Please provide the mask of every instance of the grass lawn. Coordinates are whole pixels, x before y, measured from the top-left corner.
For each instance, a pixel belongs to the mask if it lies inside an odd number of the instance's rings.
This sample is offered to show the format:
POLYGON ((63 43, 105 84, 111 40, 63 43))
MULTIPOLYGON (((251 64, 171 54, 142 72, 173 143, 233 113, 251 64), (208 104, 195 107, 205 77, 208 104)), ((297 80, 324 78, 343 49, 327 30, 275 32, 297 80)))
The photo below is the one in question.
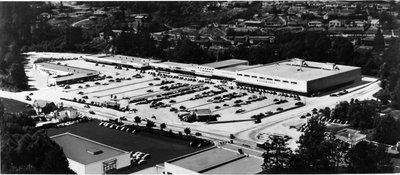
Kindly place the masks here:
POLYGON ((3 104, 4 108, 4 112, 11 113, 18 112, 29 111, 27 110, 31 108, 28 108, 25 106, 29 104, 27 103, 21 102, 16 100, 5 98, 0 97, 0 102, 3 104))
POLYGON ((53 128, 48 130, 48 135, 51 136, 63 133, 68 132, 114 147, 127 151, 140 151, 146 153, 150 153, 152 157, 148 160, 147 164, 130 166, 129 168, 125 168, 116 172, 119 174, 123 174, 135 172, 164 162, 167 160, 199 150, 204 148, 198 148, 190 147, 187 141, 167 137, 156 134, 152 134, 144 131, 134 134, 116 130, 107 128, 99 125, 99 120, 95 120, 87 123, 76 124, 68 127, 54 129, 53 128))

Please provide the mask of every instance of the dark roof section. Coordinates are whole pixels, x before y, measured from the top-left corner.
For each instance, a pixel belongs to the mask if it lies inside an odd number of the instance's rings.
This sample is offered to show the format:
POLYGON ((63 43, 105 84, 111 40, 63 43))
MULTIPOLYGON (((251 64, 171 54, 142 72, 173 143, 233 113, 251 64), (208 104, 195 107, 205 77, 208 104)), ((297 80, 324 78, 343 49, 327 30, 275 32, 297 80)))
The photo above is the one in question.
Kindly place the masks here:
POLYGON ((74 134, 68 133, 62 133, 64 134, 56 135, 51 137, 54 141, 62 147, 65 154, 67 158, 85 165, 106 159, 123 154, 128 154, 128 152, 119 149, 100 143, 94 141, 74 134))

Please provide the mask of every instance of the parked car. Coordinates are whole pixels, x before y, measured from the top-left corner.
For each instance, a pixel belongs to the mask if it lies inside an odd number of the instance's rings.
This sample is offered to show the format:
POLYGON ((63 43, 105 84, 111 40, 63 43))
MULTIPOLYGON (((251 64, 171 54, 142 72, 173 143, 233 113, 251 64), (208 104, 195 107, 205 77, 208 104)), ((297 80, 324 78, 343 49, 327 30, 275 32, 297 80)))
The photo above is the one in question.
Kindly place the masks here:
POLYGON ((95 114, 95 112, 91 110, 88 112, 91 114, 95 114))
POLYGON ((235 112, 237 113, 241 113, 245 111, 244 109, 239 109, 235 112))

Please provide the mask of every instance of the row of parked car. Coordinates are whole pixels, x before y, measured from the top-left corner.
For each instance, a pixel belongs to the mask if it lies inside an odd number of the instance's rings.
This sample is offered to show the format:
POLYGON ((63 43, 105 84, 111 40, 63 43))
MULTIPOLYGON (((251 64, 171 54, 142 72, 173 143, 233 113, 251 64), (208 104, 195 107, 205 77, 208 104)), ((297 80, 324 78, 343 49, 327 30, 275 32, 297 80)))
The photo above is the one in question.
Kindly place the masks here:
MULTIPOLYGON (((136 105, 145 104, 147 104, 160 101, 164 99, 168 99, 171 98, 188 94, 201 91, 208 89, 208 87, 202 87, 200 84, 199 86, 195 86, 182 89, 174 91, 170 91, 162 94, 157 95, 156 98, 156 99, 149 100, 146 98, 139 100, 134 100, 137 102, 136 105)), ((163 106, 166 107, 168 106, 163 106)))
POLYGON ((103 126, 111 129, 114 129, 127 132, 131 133, 135 133, 138 132, 134 129, 127 127, 119 125, 114 123, 103 121, 99 123, 99 126, 103 126))
POLYGON ((67 121, 61 122, 55 125, 54 127, 57 128, 65 127, 80 123, 91 121, 92 121, 92 118, 89 118, 85 116, 86 117, 78 117, 74 119, 67 121))
POLYGON ((152 157, 151 156, 149 153, 145 153, 139 151, 135 152, 131 152, 130 154, 131 164, 137 163, 138 165, 142 165, 148 162, 147 161, 147 160, 152 157))
MULTIPOLYGON (((193 97, 188 100, 194 100, 201 99, 207 97, 209 97, 221 94, 228 91, 224 90, 220 90, 218 91, 212 90, 204 92, 200 93, 202 94, 197 94, 193 97)), ((208 86, 207 89, 209 89, 208 86)))
POLYGON ((212 99, 207 100, 207 102, 217 103, 221 103, 222 102, 231 100, 235 98, 239 98, 244 96, 248 94, 246 93, 240 93, 232 92, 234 93, 229 93, 221 96, 217 96, 212 99))
POLYGON ((187 83, 176 83, 174 84, 173 84, 169 86, 162 86, 159 88, 165 91, 167 91, 177 89, 183 87, 191 85, 187 83))
MULTIPOLYGON (((232 106, 238 107, 242 107, 240 106, 251 104, 252 102, 261 101, 267 99, 267 97, 263 96, 258 96, 254 95, 250 97, 249 96, 248 100, 244 101, 240 99, 235 101, 234 103, 236 103, 232 106)), ((244 94, 248 95, 245 93, 244 93, 244 94)))

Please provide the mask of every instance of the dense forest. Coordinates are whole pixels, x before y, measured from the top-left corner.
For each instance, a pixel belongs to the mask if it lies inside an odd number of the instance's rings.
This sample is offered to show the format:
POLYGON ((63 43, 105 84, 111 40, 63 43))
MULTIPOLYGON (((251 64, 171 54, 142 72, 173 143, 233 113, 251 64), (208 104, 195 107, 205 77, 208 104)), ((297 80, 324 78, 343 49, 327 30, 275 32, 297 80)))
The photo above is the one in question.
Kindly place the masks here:
POLYGON ((74 172, 69 169, 67 160, 61 147, 55 142, 48 137, 44 130, 39 130, 35 129, 35 121, 26 113, 15 113, 17 114, 4 113, 3 104, 0 102, 0 119, 1 141, 1 173, 6 174, 74 174, 74 172))
POLYGON ((0 41, 0 88, 3 89, 15 91, 18 90, 23 90, 28 88, 27 83, 27 78, 25 74, 23 62, 24 61, 24 57, 20 55, 22 46, 28 43, 30 39, 30 28, 32 23, 35 16, 34 12, 29 5, 29 3, 18 3, 2 2, 0 5, 0 34, 1 32, 0 41))

